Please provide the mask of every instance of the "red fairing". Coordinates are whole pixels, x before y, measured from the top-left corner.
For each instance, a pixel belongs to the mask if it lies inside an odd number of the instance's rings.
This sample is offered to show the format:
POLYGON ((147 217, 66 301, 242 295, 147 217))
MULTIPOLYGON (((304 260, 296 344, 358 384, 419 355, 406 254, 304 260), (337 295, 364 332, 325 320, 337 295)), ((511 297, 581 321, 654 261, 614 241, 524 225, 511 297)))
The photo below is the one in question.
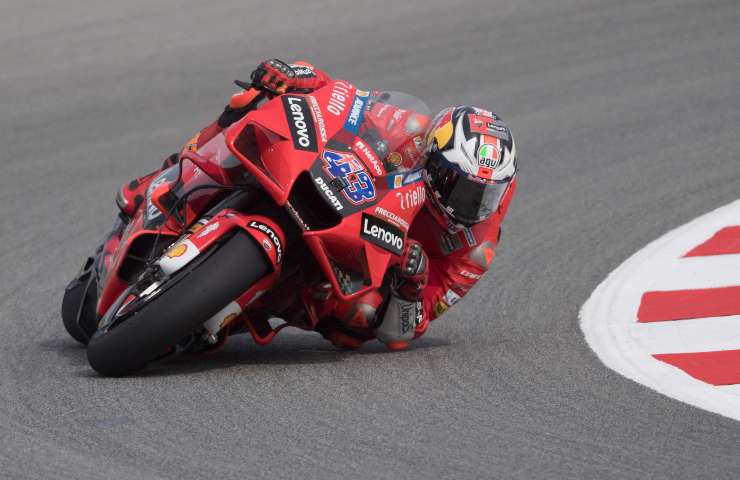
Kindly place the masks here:
POLYGON ((489 268, 495 256, 495 248, 499 240, 500 228, 516 189, 516 179, 513 180, 509 189, 503 198, 498 211, 487 220, 455 234, 448 233, 435 219, 429 211, 433 207, 428 200, 426 207, 416 218, 411 227, 410 236, 421 243, 430 260, 429 282, 423 293, 424 320, 417 330, 417 337, 424 333, 428 321, 436 319, 446 312, 450 306, 458 302, 476 284, 489 268))

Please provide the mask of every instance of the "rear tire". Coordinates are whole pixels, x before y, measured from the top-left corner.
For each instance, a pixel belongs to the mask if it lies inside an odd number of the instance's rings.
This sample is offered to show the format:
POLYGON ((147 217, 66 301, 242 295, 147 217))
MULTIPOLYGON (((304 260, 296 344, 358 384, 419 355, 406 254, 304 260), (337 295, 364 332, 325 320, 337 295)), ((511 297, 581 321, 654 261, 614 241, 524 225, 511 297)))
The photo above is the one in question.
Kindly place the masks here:
POLYGON ((188 335, 194 332, 209 318, 235 299, 271 270, 271 266, 262 250, 251 237, 242 231, 238 231, 221 246, 216 246, 214 251, 201 254, 209 256, 199 263, 197 258, 193 261, 194 267, 188 265, 178 272, 163 285, 163 291, 146 303, 121 323, 108 330, 96 332, 88 344, 87 357, 91 367, 103 376, 123 376, 143 369, 148 363, 162 355, 188 335))

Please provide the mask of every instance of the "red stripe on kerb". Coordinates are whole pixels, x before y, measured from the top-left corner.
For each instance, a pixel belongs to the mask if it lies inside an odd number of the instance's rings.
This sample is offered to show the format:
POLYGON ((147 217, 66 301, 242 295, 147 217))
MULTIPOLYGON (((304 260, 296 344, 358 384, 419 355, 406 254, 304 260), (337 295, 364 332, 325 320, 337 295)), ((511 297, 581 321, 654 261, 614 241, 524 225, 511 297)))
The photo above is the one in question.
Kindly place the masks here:
POLYGON ((737 315, 740 315, 740 286, 693 290, 663 291, 648 292, 643 294, 637 316, 640 323, 680 320, 737 315))
POLYGON ((713 385, 729 385, 740 384, 740 350, 728 350, 724 351, 670 354, 657 354, 652 357, 678 368, 694 378, 713 385))
POLYGON ((696 247, 687 253, 684 257, 709 256, 731 254, 740 254, 740 226, 725 227, 719 231, 707 241, 696 247))

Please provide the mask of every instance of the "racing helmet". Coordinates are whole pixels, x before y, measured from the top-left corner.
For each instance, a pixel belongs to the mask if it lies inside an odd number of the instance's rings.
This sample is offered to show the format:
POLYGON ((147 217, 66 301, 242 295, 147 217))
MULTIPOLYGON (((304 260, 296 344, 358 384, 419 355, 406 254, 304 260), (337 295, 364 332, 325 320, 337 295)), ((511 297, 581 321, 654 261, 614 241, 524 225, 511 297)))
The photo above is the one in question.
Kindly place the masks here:
POLYGON ((442 215, 441 221, 445 221, 447 229, 454 230, 469 227, 490 217, 498 208, 501 201, 517 172, 515 143, 509 128, 497 115, 489 111, 469 106, 458 106, 442 110, 433 120, 427 132, 426 141, 428 152, 425 181, 430 191, 431 202, 442 215))

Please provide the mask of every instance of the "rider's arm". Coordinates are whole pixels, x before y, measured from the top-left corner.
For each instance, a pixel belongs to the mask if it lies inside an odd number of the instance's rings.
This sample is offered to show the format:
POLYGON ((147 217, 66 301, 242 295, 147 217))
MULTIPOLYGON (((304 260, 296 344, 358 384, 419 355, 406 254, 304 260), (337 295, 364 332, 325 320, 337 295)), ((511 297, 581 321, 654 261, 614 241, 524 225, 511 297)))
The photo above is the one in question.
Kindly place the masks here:
POLYGON ((425 333, 430 321, 440 317, 452 305, 458 302, 480 279, 488 269, 495 255, 495 248, 500 237, 500 225, 507 212, 516 187, 516 180, 502 200, 499 210, 489 219, 474 226, 470 229, 453 234, 447 234, 450 238, 433 238, 454 247, 454 251, 429 257, 428 262, 428 272, 423 283, 408 281, 390 297, 382 322, 375 332, 378 339, 392 349, 401 349, 406 347, 409 341, 418 338, 425 333), (410 318, 413 322, 413 329, 408 329, 410 318))
MULTIPOLYGON (((413 281, 407 281, 390 295, 383 319, 375 333, 377 338, 392 350, 405 349, 410 341, 420 337, 426 332, 429 322, 441 316, 452 305, 458 302, 482 276, 487 270, 494 256, 494 250, 498 234, 498 222, 492 218, 474 227, 477 232, 476 237, 481 241, 474 246, 465 249, 461 248, 444 256, 425 257, 428 264, 425 277, 426 283, 415 288, 413 281), (412 294, 415 289, 418 293, 412 294)), ((461 246, 465 240, 458 238, 447 240, 452 244, 461 246)))
POLYGON ((487 220, 476 225, 466 231, 459 232, 450 240, 449 245, 463 245, 466 246, 447 255, 435 256, 430 259, 430 270, 428 286, 423 290, 424 318, 425 322, 437 319, 462 298, 481 278, 488 270, 495 256, 495 249, 500 239, 501 233, 501 225, 506 215, 516 189, 516 179, 501 201, 498 211, 487 220))
MULTIPOLYGON (((292 77, 276 68, 270 64, 276 60, 266 60, 259 65, 251 75, 252 82, 265 88, 261 90, 246 88, 234 94, 218 118, 200 131, 185 145, 184 149, 196 150, 226 128, 242 118, 250 111, 255 109, 264 99, 284 93, 309 93, 324 86, 333 79, 325 72, 304 61, 300 61, 287 65, 292 71, 292 77)), ((244 83, 238 82, 240 86, 249 86, 244 83)))

